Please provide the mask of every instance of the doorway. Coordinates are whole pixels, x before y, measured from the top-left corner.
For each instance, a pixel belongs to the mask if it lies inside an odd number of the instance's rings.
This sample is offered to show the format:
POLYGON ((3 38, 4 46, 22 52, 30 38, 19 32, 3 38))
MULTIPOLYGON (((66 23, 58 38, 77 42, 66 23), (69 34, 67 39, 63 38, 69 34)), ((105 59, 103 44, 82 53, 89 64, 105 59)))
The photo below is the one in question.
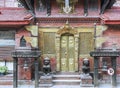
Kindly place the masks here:
POLYGON ((60 63, 61 71, 64 72, 75 72, 75 41, 74 43, 75 40, 73 35, 70 35, 69 34, 61 36, 60 49, 60 63))

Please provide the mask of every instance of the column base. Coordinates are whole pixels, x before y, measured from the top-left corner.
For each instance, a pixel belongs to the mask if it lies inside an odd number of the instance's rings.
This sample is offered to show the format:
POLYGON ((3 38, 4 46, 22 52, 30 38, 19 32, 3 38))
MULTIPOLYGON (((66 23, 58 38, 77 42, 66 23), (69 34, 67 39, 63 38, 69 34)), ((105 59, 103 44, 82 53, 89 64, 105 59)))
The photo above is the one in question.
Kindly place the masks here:
POLYGON ((83 74, 81 77, 81 81, 80 86, 85 87, 93 87, 94 85, 93 86, 93 81, 92 77, 88 74, 83 74))
POLYGON ((44 87, 49 87, 53 86, 52 80, 52 76, 50 76, 44 75, 46 76, 41 76, 40 78, 40 82, 39 86, 44 87))

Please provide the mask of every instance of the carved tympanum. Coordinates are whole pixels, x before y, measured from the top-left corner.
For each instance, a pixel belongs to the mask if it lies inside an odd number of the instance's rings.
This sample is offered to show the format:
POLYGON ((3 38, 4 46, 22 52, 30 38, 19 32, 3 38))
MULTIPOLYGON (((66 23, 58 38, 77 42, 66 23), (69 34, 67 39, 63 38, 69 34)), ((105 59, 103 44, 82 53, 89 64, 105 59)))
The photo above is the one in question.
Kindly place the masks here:
POLYGON ((78 31, 74 29, 72 29, 74 28, 70 26, 68 22, 68 20, 65 25, 62 27, 60 29, 57 33, 59 35, 65 34, 66 33, 73 34, 74 35, 78 33, 78 31))

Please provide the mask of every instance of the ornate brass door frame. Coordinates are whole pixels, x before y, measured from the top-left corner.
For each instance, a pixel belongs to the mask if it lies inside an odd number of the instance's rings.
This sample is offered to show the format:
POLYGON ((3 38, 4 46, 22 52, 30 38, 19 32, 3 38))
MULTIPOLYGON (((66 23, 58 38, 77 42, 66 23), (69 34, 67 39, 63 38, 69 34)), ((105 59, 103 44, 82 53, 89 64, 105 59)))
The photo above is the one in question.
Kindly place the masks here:
POLYGON ((74 44, 75 48, 74 46, 75 53, 74 57, 75 61, 74 65, 75 63, 75 69, 74 67, 75 71, 78 71, 78 41, 79 35, 78 31, 69 26, 69 24, 67 23, 57 31, 56 36, 56 46, 55 44, 56 48, 56 52, 57 64, 57 69, 55 70, 60 71, 61 70, 60 67, 61 69, 60 64, 60 60, 61 62, 60 58, 61 60, 60 55, 60 46, 61 36, 64 34, 69 34, 73 35, 74 39, 75 46, 74 44))

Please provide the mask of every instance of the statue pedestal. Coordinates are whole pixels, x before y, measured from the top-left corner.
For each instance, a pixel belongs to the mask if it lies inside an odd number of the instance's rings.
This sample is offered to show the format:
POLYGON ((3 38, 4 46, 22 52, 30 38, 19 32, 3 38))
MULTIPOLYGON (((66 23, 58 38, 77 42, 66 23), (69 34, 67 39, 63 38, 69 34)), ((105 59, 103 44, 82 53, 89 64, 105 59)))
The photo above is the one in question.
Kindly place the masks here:
POLYGON ((93 81, 91 76, 88 74, 84 74, 82 75, 81 76, 81 81, 80 86, 85 87, 93 87, 94 86, 92 81, 93 81))
POLYGON ((40 78, 40 82, 39 86, 44 87, 51 87, 53 85, 52 80, 52 76, 48 75, 50 76, 46 75, 45 76, 41 76, 40 78))

